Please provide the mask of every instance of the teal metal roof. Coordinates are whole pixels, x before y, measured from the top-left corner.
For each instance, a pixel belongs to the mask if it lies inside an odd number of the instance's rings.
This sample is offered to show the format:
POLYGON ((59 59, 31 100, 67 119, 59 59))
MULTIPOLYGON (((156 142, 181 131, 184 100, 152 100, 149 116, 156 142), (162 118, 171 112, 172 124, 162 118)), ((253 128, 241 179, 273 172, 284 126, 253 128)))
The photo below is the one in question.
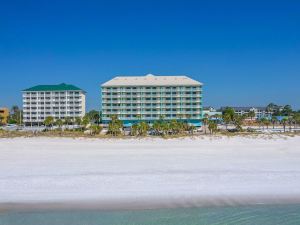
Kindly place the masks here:
POLYGON ((73 85, 63 83, 56 85, 39 85, 23 90, 24 91, 73 91, 71 90, 76 91, 80 90, 83 91, 83 90, 73 85))

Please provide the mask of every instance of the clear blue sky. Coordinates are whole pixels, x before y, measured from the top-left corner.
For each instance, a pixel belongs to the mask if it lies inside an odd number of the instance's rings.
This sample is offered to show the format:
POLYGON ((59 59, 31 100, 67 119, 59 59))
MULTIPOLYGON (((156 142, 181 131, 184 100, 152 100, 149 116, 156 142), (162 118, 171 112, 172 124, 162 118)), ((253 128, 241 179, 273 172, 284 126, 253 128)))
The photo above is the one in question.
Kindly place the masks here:
POLYGON ((295 109, 300 109, 300 0, 249 1, 218 1, 214 0, 196 1, 183 0, 161 1, 130 0, 118 1, 111 0, 103 1, 52 0, 20 1, 9 0, 0 2, 0 79, 1 85, 0 106, 21 105, 21 90, 39 84, 71 83, 80 87, 87 91, 87 109, 99 108, 100 103, 99 90, 100 84, 118 75, 143 75, 149 73, 160 75, 187 75, 204 83, 204 104, 213 106, 232 105, 236 106, 263 105, 273 102, 280 104, 291 104, 295 109))

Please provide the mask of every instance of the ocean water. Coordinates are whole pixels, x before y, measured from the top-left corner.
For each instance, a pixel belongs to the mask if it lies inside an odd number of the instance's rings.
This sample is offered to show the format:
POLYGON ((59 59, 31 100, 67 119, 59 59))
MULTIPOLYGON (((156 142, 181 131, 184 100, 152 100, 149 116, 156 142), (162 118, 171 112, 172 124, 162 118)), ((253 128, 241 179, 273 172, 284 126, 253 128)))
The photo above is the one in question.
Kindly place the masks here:
POLYGON ((91 211, 87 210, 79 211, 54 211, 32 212, 12 212, 0 213, 0 225, 197 225, 201 224, 206 225, 277 225, 300 225, 300 205, 260 205, 258 206, 221 207, 197 208, 185 208, 169 209, 149 210, 127 211, 91 211))

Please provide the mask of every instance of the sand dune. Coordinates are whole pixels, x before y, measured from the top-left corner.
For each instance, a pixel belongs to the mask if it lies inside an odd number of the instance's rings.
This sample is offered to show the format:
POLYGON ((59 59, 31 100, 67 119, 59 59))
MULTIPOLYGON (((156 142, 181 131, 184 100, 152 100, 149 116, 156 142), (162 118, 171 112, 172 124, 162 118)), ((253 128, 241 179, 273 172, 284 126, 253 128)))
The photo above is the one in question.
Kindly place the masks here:
POLYGON ((156 139, 133 139, 127 140, 105 139, 30 138, 0 139, 0 209, 20 206, 57 207, 69 207, 126 208, 185 207, 210 204, 215 205, 227 204, 228 205, 254 203, 269 203, 300 202, 300 137, 278 138, 267 140, 260 138, 231 137, 233 138, 221 137, 223 138, 174 139, 170 140, 156 139))

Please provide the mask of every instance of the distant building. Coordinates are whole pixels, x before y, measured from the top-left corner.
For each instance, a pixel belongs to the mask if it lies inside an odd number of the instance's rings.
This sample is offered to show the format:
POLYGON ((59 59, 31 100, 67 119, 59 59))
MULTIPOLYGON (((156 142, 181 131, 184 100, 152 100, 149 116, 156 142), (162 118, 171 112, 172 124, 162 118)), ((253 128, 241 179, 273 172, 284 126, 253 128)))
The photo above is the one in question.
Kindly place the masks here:
MULTIPOLYGON (((253 111, 255 114, 256 115, 252 118, 254 119, 267 118, 271 118, 272 116, 272 112, 269 112, 266 107, 231 107, 229 108, 233 108, 236 114, 239 115, 243 115, 247 114, 251 111, 253 111)), ((220 111, 224 111, 227 107, 221 107, 220 111)))
POLYGON ((150 74, 145 76, 131 76, 117 77, 101 85, 102 93, 102 119, 104 123, 109 123, 111 115, 117 115, 120 120, 122 120, 125 126, 129 126, 139 121, 145 121, 149 123, 162 118, 165 120, 172 120, 172 119, 189 121, 188 122, 200 127, 202 116, 202 83, 194 80, 186 76, 155 76, 150 74))
POLYGON ((7 108, 0 108, 0 124, 7 124, 9 115, 9 109, 7 108))
POLYGON ((40 85, 29 88, 22 91, 23 95, 23 121, 25 125, 38 125, 44 122, 45 118, 51 116, 55 119, 63 119, 67 117, 75 118, 78 117, 83 117, 85 114, 85 91, 75 86, 62 83, 58 85, 40 85))
POLYGON ((203 114, 204 118, 206 116, 210 117, 219 116, 223 115, 222 114, 222 112, 221 111, 217 111, 214 107, 204 107, 203 110, 203 114))

